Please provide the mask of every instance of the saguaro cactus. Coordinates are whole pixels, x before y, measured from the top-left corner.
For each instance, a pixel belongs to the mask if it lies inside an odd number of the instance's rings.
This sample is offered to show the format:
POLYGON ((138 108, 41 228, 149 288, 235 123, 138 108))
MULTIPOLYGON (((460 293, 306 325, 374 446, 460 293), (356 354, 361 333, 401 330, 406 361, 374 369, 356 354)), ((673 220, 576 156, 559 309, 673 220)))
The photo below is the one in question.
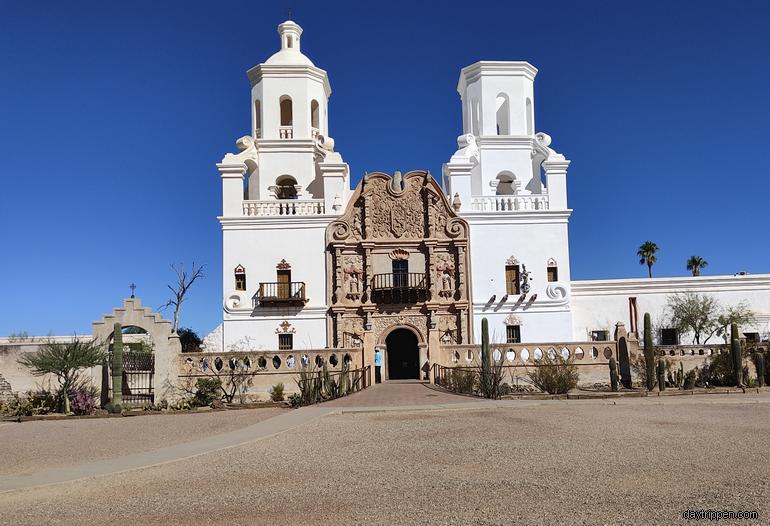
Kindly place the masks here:
POLYGON ((618 391, 618 383, 619 379, 618 372, 617 363, 614 357, 611 357, 609 361, 610 379, 611 386, 611 390, 614 392, 618 391))
POLYGON ((665 390, 665 362, 661 357, 658 361, 657 374, 658 384, 660 392, 665 390))
POLYGON ((646 370, 646 377, 647 388, 650 392, 655 387, 655 351, 652 338, 652 327, 650 313, 644 313, 644 350, 646 370))
POLYGON ((482 338, 481 345, 481 364, 480 387, 482 396, 486 398, 494 398, 493 388, 494 389, 492 376, 491 357, 489 346, 489 338, 488 321, 486 318, 482 318, 481 323, 482 338))
POLYGON ((742 355, 738 332, 738 327, 736 323, 731 323, 731 348, 732 368, 736 387, 743 387, 742 355))
POLYGON ((759 350, 755 355, 755 363, 757 375, 757 385, 760 387, 764 387, 765 383, 765 361, 763 353, 759 350))
POLYGON ((123 354, 122 327, 120 323, 115 323, 114 327, 111 374, 112 374, 112 410, 117 413, 121 411, 122 399, 123 354))

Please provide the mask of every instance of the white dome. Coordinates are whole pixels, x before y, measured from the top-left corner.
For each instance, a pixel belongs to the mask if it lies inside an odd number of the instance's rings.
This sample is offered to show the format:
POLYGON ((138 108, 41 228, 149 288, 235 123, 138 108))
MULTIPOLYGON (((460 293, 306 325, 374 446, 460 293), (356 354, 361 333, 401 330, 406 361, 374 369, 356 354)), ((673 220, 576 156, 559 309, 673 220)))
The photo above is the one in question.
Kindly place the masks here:
POLYGON ((282 49, 271 56, 265 63, 267 65, 301 65, 314 66, 311 60, 306 56, 300 52, 293 49, 282 49))

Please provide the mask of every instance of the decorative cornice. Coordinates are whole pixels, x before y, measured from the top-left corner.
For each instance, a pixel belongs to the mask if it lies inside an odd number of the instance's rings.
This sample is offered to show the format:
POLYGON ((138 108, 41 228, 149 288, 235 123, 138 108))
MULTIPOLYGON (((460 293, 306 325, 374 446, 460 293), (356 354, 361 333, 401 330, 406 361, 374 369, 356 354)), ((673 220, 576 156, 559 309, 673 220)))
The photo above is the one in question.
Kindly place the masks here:
POLYGON ((603 280, 572 280, 571 285, 572 296, 589 296, 599 294, 641 294, 670 293, 682 291, 695 291, 705 293, 723 291, 744 291, 762 289, 770 289, 770 274, 758 274, 754 275, 734 276, 727 275, 715 276, 685 277, 649 278, 611 279, 603 280))
POLYGON ((290 78, 307 77, 322 83, 324 88, 327 99, 332 93, 328 78, 327 72, 324 70, 315 66, 305 65, 278 65, 260 64, 248 70, 247 74, 252 86, 258 83, 265 78, 290 78))
POLYGON ((487 76, 510 76, 521 75, 533 81, 538 72, 537 68, 525 61, 480 61, 463 68, 461 71, 457 89, 462 96, 463 84, 470 84, 479 79, 482 75, 487 76))

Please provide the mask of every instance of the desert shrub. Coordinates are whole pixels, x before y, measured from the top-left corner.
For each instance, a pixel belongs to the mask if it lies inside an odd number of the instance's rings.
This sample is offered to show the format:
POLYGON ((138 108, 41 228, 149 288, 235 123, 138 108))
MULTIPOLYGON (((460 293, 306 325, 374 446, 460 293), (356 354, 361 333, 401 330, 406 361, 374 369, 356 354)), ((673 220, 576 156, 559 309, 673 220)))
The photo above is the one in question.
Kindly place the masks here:
POLYGON ((77 415, 89 415, 97 408, 98 403, 96 390, 90 386, 77 388, 71 396, 71 410, 77 415))
POLYGON ((271 400, 275 402, 284 401, 284 385, 282 382, 273 386, 270 391, 271 400))
POLYGON ((196 391, 192 400, 192 404, 199 407, 211 405, 215 400, 221 399, 222 383, 220 379, 216 378, 198 378, 196 385, 196 391))
MULTIPOLYGON (((704 361, 704 364, 700 366, 696 369, 696 385, 703 386, 730 386, 735 385, 735 377, 733 373, 732 357, 730 353, 722 353, 712 356, 711 361, 704 361)), ((743 377, 748 379, 748 369, 744 361, 743 370, 743 377)))
POLYGON ((289 397, 289 401, 292 407, 300 407, 302 404, 302 396, 298 393, 292 393, 289 397))
MULTIPOLYGON (((647 386, 647 359, 643 353, 638 353, 630 359, 629 364, 632 372, 636 380, 636 384, 645 387, 647 386)), ((652 387, 654 388, 657 384, 657 378, 653 375, 652 387)))
POLYGON ((178 400, 169 407, 172 409, 178 411, 185 410, 189 410, 195 407, 194 400, 193 398, 183 398, 178 400))
POLYGON ((565 394, 570 390, 576 388, 579 380, 579 374, 576 367, 571 358, 565 360, 561 354, 557 353, 553 356, 548 353, 544 353, 537 365, 527 368, 527 374, 529 378, 536 387, 542 391, 551 394, 565 394))
POLYGON ((46 414, 51 412, 55 412, 63 407, 63 394, 61 391, 55 393, 43 388, 28 392, 26 398, 34 409, 33 415, 46 414))
POLYGON ((447 377, 447 388, 458 393, 471 394, 475 394, 479 388, 479 378, 478 371, 473 368, 459 367, 454 367, 449 370, 447 377))

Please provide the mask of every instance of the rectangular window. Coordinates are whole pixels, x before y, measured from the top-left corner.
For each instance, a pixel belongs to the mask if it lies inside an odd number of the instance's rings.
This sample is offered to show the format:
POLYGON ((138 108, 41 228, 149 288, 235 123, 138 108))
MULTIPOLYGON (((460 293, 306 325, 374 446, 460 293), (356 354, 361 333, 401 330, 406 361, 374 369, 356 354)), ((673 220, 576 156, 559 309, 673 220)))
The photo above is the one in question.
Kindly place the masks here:
POLYGON ((637 309, 637 301, 636 297, 629 297, 629 322, 630 332, 637 333, 638 318, 637 309))
POLYGON ((665 328, 661 329, 660 338, 660 345, 678 345, 679 341, 677 329, 673 328, 665 328))
POLYGON ((506 339, 507 343, 521 343, 521 334, 519 325, 508 325, 506 328, 506 339))
POLYGON ((408 285, 408 260, 392 260, 393 284, 393 288, 406 288, 408 285))
POLYGON ((752 332, 748 333, 744 333, 747 342, 752 343, 759 343, 760 341, 760 334, 756 332, 752 332))
POLYGON ((246 289, 246 277, 245 273, 236 273, 235 276, 235 290, 238 291, 245 291, 246 289))
POLYGON ((279 350, 293 350, 293 334, 279 334, 279 339, 278 346, 279 350))
POLYGON ((590 332, 591 341, 609 341, 609 331, 605 330, 595 330, 590 332))
POLYGON ((508 265, 505 267, 506 277, 506 294, 513 294, 517 295, 520 294, 520 271, 518 265, 508 265))
POLYGON ((554 282, 558 281, 558 270, 556 266, 548 266, 547 269, 547 281, 550 282, 554 282))

